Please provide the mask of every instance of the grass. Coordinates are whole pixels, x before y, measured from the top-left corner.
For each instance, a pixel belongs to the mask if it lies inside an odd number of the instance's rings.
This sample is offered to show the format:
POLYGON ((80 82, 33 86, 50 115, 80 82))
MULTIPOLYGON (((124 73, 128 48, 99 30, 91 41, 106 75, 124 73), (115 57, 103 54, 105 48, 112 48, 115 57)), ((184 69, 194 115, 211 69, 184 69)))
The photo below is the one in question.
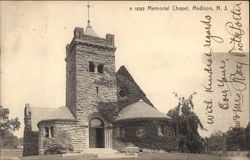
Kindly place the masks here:
MULTIPOLYGON (((193 154, 187 153, 189 154, 183 153, 140 153, 139 152, 138 157, 116 158, 101 158, 97 160, 250 160, 246 157, 221 157, 212 155, 204 154, 193 154)), ((95 160, 98 158, 91 158, 89 157, 87 158, 83 156, 73 156, 61 157, 61 155, 40 156, 35 157, 33 157, 35 156, 22 158, 22 151, 20 150, 2 150, 0 157, 1 157, 2 155, 2 159, 0 158, 0 160, 16 160, 19 158, 21 160, 95 160)))
POLYGON ((2 160, 1 157, 15 157, 19 158, 22 157, 22 149, 0 149, 0 160, 2 160))

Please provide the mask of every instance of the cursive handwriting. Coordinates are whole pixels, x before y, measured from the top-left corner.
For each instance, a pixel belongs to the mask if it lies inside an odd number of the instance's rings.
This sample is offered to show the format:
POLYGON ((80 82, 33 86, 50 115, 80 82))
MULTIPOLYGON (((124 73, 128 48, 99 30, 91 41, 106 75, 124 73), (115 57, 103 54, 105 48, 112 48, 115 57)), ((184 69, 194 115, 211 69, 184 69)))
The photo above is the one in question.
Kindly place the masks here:
POLYGON ((243 70, 242 72, 244 66, 249 65, 249 64, 244 63, 237 61, 236 64, 236 69, 235 73, 230 74, 229 79, 230 80, 226 82, 229 82, 236 91, 240 91, 241 92, 247 89, 247 84, 245 82, 246 78, 243 72, 243 70))
POLYGON ((233 15, 234 23, 232 22, 227 22, 225 25, 225 27, 227 31, 232 37, 230 39, 230 44, 232 44, 232 47, 228 52, 234 55, 241 57, 246 56, 242 53, 243 51, 243 42, 242 44, 241 39, 245 32, 244 31, 242 28, 241 17, 241 3, 236 3, 238 4, 235 4, 232 11, 231 12, 233 15))
POLYGON ((206 34, 206 38, 205 42, 204 47, 210 47, 211 45, 211 41, 214 40, 214 41, 219 43, 223 43, 224 41, 221 37, 214 35, 213 36, 210 29, 212 25, 211 24, 211 18, 212 20, 211 16, 207 15, 205 16, 206 20, 205 21, 201 20, 201 22, 205 24, 205 28, 206 32, 207 36, 206 34))
POLYGON ((212 99, 208 100, 205 100, 202 102, 206 104, 206 108, 207 122, 209 124, 213 124, 214 123, 213 108, 213 104, 212 99))
POLYGON ((212 66, 212 61, 213 63, 212 59, 212 55, 211 50, 209 53, 205 53, 205 55, 207 58, 207 63, 205 68, 204 69, 208 74, 209 79, 207 80, 209 81, 207 85, 203 85, 203 88, 204 86, 206 92, 213 92, 212 87, 212 73, 213 75, 212 66))
POLYGON ((241 94, 238 93, 236 94, 237 98, 235 99, 234 108, 232 109, 234 114, 233 118, 234 124, 235 122, 235 127, 238 128, 240 127, 240 119, 239 121, 240 117, 240 116, 238 112, 242 112, 241 107, 242 104, 241 103, 243 96, 242 98, 241 94))
POLYGON ((220 83, 216 85, 219 87, 224 89, 221 91, 222 95, 222 102, 220 101, 219 100, 218 104, 220 108, 225 110, 229 109, 229 102, 228 93, 230 93, 230 89, 228 85, 227 86, 226 70, 226 61, 228 61, 228 59, 224 59, 226 60, 221 60, 222 65, 220 66, 221 72, 221 79, 217 79, 217 81, 220 83), (225 88, 226 86, 226 90, 225 88))

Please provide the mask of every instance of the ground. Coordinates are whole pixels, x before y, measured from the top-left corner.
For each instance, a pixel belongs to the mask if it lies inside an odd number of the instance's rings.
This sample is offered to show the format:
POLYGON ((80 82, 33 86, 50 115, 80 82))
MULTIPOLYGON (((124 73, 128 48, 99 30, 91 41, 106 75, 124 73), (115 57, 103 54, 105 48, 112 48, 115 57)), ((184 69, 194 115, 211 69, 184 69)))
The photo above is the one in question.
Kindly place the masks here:
MULTIPOLYGON (((160 152, 157 152, 153 153, 140 153, 139 152, 138 157, 118 158, 109 158, 107 159, 118 160, 249 160, 249 158, 245 157, 222 157, 205 154, 201 154, 173 153, 160 152)), ((33 158, 22 158, 22 150, 18 149, 20 150, 3 150, 1 151, 0 160, 33 160, 33 158)), ((84 160, 86 159, 91 160, 89 159, 94 160, 98 158, 91 158, 71 157, 66 157, 58 158, 57 154, 56 156, 44 156, 38 157, 35 159, 40 160, 84 160)), ((104 159, 101 158, 97 160, 108 160, 106 159, 108 158, 104 159)))

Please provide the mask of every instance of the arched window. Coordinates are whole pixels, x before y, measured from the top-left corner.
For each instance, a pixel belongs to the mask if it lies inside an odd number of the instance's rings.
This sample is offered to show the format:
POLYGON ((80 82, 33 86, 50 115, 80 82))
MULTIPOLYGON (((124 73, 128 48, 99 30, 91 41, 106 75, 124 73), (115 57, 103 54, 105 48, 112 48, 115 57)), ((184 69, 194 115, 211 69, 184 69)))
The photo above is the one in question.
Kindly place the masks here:
POLYGON ((89 127, 98 128, 103 128, 104 127, 104 123, 99 119, 95 119, 97 118, 93 119, 89 122, 89 127))
POLYGON ((98 73, 103 73, 104 71, 104 65, 103 64, 99 64, 97 68, 98 69, 98 73))
POLYGON ((89 72, 94 72, 95 70, 95 66, 94 62, 89 62, 89 72))

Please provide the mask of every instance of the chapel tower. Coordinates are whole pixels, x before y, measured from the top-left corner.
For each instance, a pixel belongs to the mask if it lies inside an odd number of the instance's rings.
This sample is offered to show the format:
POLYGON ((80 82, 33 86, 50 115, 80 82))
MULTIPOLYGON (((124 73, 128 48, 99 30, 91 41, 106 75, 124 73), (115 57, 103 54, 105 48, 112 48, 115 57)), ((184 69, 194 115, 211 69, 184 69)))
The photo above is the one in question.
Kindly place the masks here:
POLYGON ((117 89, 115 71, 115 52, 116 48, 114 45, 114 35, 110 34, 106 34, 106 38, 99 38, 92 28, 88 20, 88 24, 85 31, 83 28, 76 27, 74 30, 74 36, 70 44, 69 43, 66 47, 66 105, 70 110, 75 117, 84 125, 88 125, 91 117, 94 118, 93 114, 98 113, 98 108, 101 102, 117 102, 117 89))

